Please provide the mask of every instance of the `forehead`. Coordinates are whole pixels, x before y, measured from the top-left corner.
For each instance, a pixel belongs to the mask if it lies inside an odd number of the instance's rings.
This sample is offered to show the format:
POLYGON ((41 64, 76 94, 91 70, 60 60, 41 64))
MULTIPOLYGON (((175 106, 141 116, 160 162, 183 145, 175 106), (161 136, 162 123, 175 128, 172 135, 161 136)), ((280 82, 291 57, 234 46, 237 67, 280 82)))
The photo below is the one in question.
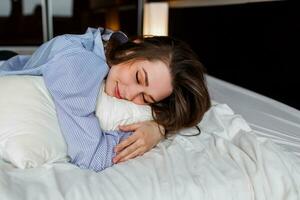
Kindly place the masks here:
POLYGON ((166 63, 160 60, 150 60, 144 59, 140 58, 142 59, 138 59, 134 61, 133 60, 131 64, 136 66, 135 67, 141 68, 141 67, 148 70, 153 71, 154 71, 158 70, 162 72, 166 69, 168 69, 168 67, 166 63))

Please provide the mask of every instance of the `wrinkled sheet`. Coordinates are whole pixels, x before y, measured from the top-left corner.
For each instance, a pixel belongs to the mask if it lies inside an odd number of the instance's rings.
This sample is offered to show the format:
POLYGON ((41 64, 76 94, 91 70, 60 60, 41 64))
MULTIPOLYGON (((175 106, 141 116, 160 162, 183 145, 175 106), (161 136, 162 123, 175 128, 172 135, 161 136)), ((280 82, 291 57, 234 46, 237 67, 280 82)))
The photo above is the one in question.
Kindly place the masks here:
POLYGON ((195 199, 210 200, 230 200, 234 199, 251 200, 300 200, 300 160, 295 154, 283 150, 283 148, 270 140, 262 137, 258 137, 242 117, 235 113, 225 104, 215 104, 206 114, 199 126, 202 131, 201 135, 190 137, 185 135, 193 133, 195 129, 187 129, 181 132, 182 135, 178 135, 161 143, 155 148, 141 157, 114 166, 99 173, 80 169, 68 163, 45 164, 42 167, 24 170, 14 168, 7 163, 0 161, 0 199, 10 200, 55 199, 85 200, 94 199, 116 200, 120 199, 141 200, 154 199, 171 200, 182 199, 191 200, 195 199))
POLYGON ((243 116, 257 136, 270 139, 281 146, 286 150, 295 153, 300 159, 300 111, 287 105, 254 92, 211 76, 207 76, 207 80, 208 86, 212 99, 216 100, 217 102, 226 104, 237 113, 243 116))

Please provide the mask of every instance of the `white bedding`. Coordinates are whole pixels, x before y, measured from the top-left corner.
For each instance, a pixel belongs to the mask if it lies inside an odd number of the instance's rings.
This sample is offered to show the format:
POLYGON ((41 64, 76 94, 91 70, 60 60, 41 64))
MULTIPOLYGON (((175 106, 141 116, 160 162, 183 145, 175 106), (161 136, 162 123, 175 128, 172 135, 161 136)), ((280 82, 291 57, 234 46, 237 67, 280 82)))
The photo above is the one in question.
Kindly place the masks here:
POLYGON ((274 100, 243 88, 218 79, 211 76, 207 76, 208 87, 212 98, 220 103, 224 103, 228 105, 237 113, 241 114, 256 134, 260 137, 266 137, 285 148, 287 150, 295 153, 300 158, 300 111, 274 100))
MULTIPOLYGON (((199 199, 210 200, 215 199, 230 200, 235 199, 250 200, 295 200, 300 199, 300 159, 293 152, 298 152, 300 133, 299 122, 300 116, 298 111, 272 100, 214 78, 208 76, 208 85, 213 98, 218 102, 206 114, 200 125, 202 132, 199 136, 189 137, 178 135, 172 139, 167 140, 161 143, 154 149, 143 156, 109 168, 99 173, 80 169, 73 165, 66 163, 47 164, 37 168, 23 170, 15 168, 0 159, 0 199, 9 200, 56 199, 84 200, 95 199, 115 200, 122 199, 139 199, 172 200, 179 199, 188 200, 199 199), (282 146, 278 145, 265 137, 270 138, 282 146), (284 152, 283 148, 289 150, 284 152)), ((195 130, 187 129, 188 133, 195 130)))
POLYGON ((240 115, 235 115, 227 105, 217 104, 210 109, 201 123, 202 134, 194 137, 177 136, 172 140, 168 140, 161 143, 154 149, 143 156, 125 163, 116 165, 99 173, 79 169, 71 164, 59 163, 26 170, 17 169, 6 163, 0 161, 0 199, 10 200, 25 199, 68 199, 72 200, 81 199, 114 199, 129 199, 133 200, 148 199, 165 200, 184 199, 188 200, 197 199, 211 200, 248 199, 296 200, 300 198, 300 161, 294 154, 283 151, 280 146, 268 140, 257 138, 240 115))

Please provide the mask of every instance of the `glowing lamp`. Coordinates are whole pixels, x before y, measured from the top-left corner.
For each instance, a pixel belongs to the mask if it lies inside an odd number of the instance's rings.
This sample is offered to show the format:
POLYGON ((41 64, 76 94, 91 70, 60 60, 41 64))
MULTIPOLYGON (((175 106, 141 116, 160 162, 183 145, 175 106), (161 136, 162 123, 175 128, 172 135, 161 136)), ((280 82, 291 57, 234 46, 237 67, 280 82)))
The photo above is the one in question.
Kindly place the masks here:
POLYGON ((152 2, 150 3, 146 3, 144 6, 143 30, 143 35, 168 36, 168 11, 169 7, 167 2, 152 2))

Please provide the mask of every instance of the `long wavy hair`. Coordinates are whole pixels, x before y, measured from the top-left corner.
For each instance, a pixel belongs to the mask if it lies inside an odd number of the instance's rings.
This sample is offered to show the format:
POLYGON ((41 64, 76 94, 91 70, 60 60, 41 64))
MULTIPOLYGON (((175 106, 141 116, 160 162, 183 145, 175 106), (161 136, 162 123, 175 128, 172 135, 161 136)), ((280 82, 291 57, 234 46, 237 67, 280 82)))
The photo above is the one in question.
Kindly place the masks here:
POLYGON ((166 36, 155 36, 151 37, 140 38, 134 41, 129 41, 123 44, 117 45, 112 42, 107 43, 106 53, 107 61, 110 66, 124 62, 133 61, 137 59, 144 59, 150 61, 162 61, 169 67, 172 79, 173 90, 171 95, 159 102, 151 104, 153 118, 156 122, 164 127, 167 133, 171 134, 183 128, 191 127, 197 125, 201 120, 205 112, 210 108, 211 104, 210 97, 208 92, 204 75, 205 69, 199 60, 197 56, 185 42, 166 36))

